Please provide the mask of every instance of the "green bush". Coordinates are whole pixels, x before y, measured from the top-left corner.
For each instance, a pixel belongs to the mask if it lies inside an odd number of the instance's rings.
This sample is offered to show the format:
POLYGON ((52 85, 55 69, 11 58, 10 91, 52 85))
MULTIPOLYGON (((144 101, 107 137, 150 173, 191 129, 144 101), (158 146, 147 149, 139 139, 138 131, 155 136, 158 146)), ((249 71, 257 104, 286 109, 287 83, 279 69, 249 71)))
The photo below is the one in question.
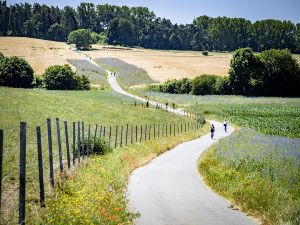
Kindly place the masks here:
POLYGON ((214 85, 214 94, 219 95, 228 95, 232 93, 228 77, 218 77, 216 80, 216 81, 214 85))
MULTIPOLYGON (((166 81, 165 83, 158 86, 159 91, 161 92, 173 94, 188 94, 191 92, 192 86, 192 82, 191 80, 187 78, 182 78, 184 79, 177 80, 175 79, 166 81)), ((151 89, 154 90, 158 87, 156 86, 150 86, 151 89)))
POLYGON ((38 76, 34 76, 34 80, 32 84, 33 87, 38 88, 43 88, 43 81, 42 77, 38 76))
POLYGON ((192 89, 191 93, 195 95, 204 95, 215 94, 215 85, 217 81, 218 77, 219 76, 203 74, 195 78, 194 79, 192 82, 192 89))
POLYGON ((48 67, 45 72, 43 76, 43 83, 45 88, 49 90, 86 90, 90 89, 90 83, 88 79, 88 78, 83 75, 79 76, 74 73, 69 65, 66 64, 62 66, 58 65, 48 67))
MULTIPOLYGON (((112 148, 107 140, 102 137, 97 137, 94 142, 94 138, 90 138, 90 143, 86 137, 84 140, 84 154, 87 155, 88 148, 90 154, 104 155, 112 151, 112 148)), ((80 155, 82 155, 82 139, 80 142, 80 155)), ((76 157, 78 154, 78 146, 76 146, 77 152, 76 157)))
POLYGON ((4 57, 3 53, 0 52, 0 59, 4 58, 5 56, 4 57))
POLYGON ((33 70, 29 64, 23 59, 18 57, 12 56, 14 57, 4 57, 2 56, 4 55, 0 56, 0 86, 18 87, 27 88, 31 87, 34 76, 33 75, 33 70))

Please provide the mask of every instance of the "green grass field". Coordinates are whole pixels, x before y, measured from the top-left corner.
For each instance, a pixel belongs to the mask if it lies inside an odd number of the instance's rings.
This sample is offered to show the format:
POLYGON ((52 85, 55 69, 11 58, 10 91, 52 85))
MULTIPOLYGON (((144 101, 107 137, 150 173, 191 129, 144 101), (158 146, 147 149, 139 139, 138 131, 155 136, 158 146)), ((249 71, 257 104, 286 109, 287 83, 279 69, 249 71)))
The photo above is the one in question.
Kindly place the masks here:
POLYGON ((267 134, 282 135, 292 137, 300 137, 300 98, 270 98, 256 97, 228 96, 202 96, 167 94, 155 92, 139 91, 140 95, 145 96, 145 95, 157 100, 164 102, 175 102, 178 108, 185 108, 190 111, 202 114, 222 120, 226 118, 233 123, 240 126, 253 128, 260 132, 267 134))
MULTIPOLYGON (((64 163, 66 163, 66 148, 64 134, 63 121, 68 121, 69 137, 70 143, 72 139, 71 126, 72 121, 85 121, 85 135, 87 136, 88 123, 92 125, 92 136, 96 125, 101 125, 106 127, 106 135, 108 135, 108 127, 112 125, 112 138, 114 141, 115 131, 115 126, 118 125, 120 130, 121 126, 132 125, 148 125, 185 122, 191 122, 191 119, 174 115, 159 109, 150 108, 145 109, 139 101, 136 107, 133 100, 109 90, 95 91, 49 91, 38 89, 19 89, 0 87, 0 121, 1 127, 4 131, 3 193, 2 206, 5 210, 2 216, 1 221, 12 223, 17 220, 18 187, 19 157, 19 123, 22 121, 27 123, 27 189, 26 193, 27 209, 29 215, 37 210, 38 200, 38 182, 37 162, 36 126, 41 126, 42 134, 43 161, 45 169, 44 174, 45 177, 46 199, 53 198, 49 183, 49 175, 46 124, 46 118, 52 118, 54 168, 58 172, 58 148, 55 122, 55 118, 59 118, 61 130, 63 157, 64 163)), ((120 145, 120 139, 117 144, 120 145)))

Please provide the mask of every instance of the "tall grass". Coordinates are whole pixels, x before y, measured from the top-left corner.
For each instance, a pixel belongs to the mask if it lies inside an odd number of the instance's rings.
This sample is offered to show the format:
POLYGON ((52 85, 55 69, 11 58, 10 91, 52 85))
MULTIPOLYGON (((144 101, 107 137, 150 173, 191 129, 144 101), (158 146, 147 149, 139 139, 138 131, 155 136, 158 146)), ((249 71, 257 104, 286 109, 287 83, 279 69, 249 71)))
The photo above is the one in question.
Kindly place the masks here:
POLYGON ((171 114, 159 109, 149 108, 144 108, 140 102, 134 107, 134 100, 121 95, 109 90, 97 91, 51 91, 36 89, 19 89, 0 87, 0 128, 4 130, 4 151, 3 172, 4 180, 2 206, 3 212, 1 216, 1 222, 6 223, 16 223, 18 212, 18 184, 19 162, 19 125, 20 121, 27 122, 27 182, 27 192, 26 196, 27 214, 30 214, 38 210, 38 180, 37 159, 36 126, 41 126, 42 134, 42 144, 45 170, 44 173, 46 185, 46 201, 51 198, 53 194, 49 184, 49 161, 47 149, 48 149, 46 119, 51 117, 52 121, 54 167, 58 171, 58 148, 55 121, 55 117, 60 119, 62 142, 63 159, 66 160, 66 150, 64 134, 63 121, 69 121, 69 139, 70 143, 72 139, 71 128, 71 122, 85 121, 85 132, 87 132, 88 124, 92 125, 93 132, 96 124, 108 127, 131 125, 160 124, 192 121, 190 119, 171 114))
POLYGON ((98 64, 103 66, 115 72, 121 85, 125 87, 129 87, 137 85, 141 85, 154 83, 157 81, 155 81, 149 77, 148 73, 143 69, 130 64, 126 63, 121 60, 114 58, 100 58, 95 60, 98 64))
POLYGON ((88 61, 86 60, 68 59, 67 61, 71 64, 75 66, 78 74, 83 75, 85 75, 91 82, 91 83, 100 85, 100 89, 104 89, 109 87, 106 77, 106 72, 105 70, 98 67, 97 67, 88 61))
POLYGON ((300 138, 295 139, 284 137, 264 135, 248 129, 242 129, 226 139, 224 139, 210 149, 200 160, 200 172, 204 176, 205 180, 213 189, 231 200, 244 210, 253 215, 260 218, 264 224, 300 224, 300 138))

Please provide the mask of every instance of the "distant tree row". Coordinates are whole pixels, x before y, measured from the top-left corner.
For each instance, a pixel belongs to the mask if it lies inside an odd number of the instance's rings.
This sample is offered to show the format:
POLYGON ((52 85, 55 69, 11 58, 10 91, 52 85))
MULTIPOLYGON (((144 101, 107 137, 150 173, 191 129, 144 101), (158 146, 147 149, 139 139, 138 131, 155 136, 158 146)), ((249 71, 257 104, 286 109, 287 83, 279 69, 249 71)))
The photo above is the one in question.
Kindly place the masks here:
POLYGON ((90 90, 90 82, 86 76, 82 75, 78 75, 72 71, 71 67, 67 64, 62 66, 56 65, 48 67, 42 77, 34 77, 33 70, 31 66, 23 59, 15 56, 11 57, 5 57, 0 51, 0 86, 4 86, 20 88, 30 88, 34 87, 43 88, 50 90, 90 90))
POLYGON ((250 96, 289 96, 300 97, 300 68, 297 62, 288 50, 278 50, 272 49, 264 51, 256 55, 251 48, 242 48, 234 52, 233 57, 231 61, 229 73, 229 77, 224 77, 212 75, 201 75, 191 80, 186 78, 179 80, 170 80, 162 84, 149 86, 150 91, 151 90, 174 94, 184 94, 205 95, 209 95, 213 94, 218 95, 228 95, 232 94, 250 96))
POLYGON ((300 53, 300 24, 294 24, 289 21, 283 21, 267 19, 252 23, 248 20, 241 18, 235 18, 221 17, 213 18, 206 16, 201 16, 197 18, 190 24, 182 25, 172 24, 170 20, 158 17, 146 7, 134 7, 107 5, 95 5, 92 3, 82 3, 75 9, 69 6, 62 8, 38 4, 19 3, 8 6, 6 1, 0 1, 0 35, 24 36, 61 41, 66 41, 70 32, 79 29, 88 29, 98 34, 101 33, 98 37, 94 34, 96 42, 102 38, 111 44, 126 45, 133 45, 148 48, 165 49, 230 51, 244 47, 250 47, 256 51, 261 51, 273 48, 278 49, 284 49, 286 48, 295 53, 300 53))

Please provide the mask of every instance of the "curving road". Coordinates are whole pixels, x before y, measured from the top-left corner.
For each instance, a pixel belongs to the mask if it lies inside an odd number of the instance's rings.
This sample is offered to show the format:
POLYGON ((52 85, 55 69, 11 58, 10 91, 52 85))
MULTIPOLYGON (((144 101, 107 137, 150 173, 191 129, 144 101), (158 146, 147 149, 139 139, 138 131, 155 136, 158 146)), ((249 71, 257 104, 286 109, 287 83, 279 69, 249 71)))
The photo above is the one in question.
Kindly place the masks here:
MULTIPOLYGON (((142 215, 134 222, 138 225, 252 225, 257 224, 244 214, 236 210, 232 210, 229 202, 210 190, 202 180, 198 173, 197 166, 198 159, 203 152, 218 140, 231 134, 233 130, 230 126, 227 133, 224 132, 222 124, 214 121, 209 121, 214 124, 216 129, 214 139, 210 139, 210 134, 205 135, 195 140, 183 143, 154 159, 146 165, 135 170, 130 177, 127 193, 129 201, 129 208, 133 211, 138 212, 142 215)), ((112 89, 119 93, 144 102, 148 101, 143 98, 128 93, 120 87, 114 75, 108 70, 108 81, 112 89)), ((179 109, 174 110, 168 106, 166 110, 180 115, 184 115, 183 111, 179 109)), ((163 104, 153 101, 148 102, 152 105, 158 105, 165 108, 163 104)), ((99 66, 89 58, 86 58, 97 66, 99 66)))

